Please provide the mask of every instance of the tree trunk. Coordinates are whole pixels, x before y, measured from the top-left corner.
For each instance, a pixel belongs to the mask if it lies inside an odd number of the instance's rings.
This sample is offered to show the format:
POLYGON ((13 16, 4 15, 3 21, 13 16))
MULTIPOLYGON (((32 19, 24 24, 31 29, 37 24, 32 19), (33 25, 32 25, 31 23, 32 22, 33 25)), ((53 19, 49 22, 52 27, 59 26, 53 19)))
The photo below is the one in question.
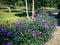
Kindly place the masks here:
POLYGON ((25 0, 26 2, 26 12, 28 18, 28 9, 27 0, 25 0))
POLYGON ((11 13, 11 9, 10 6, 8 7, 9 13, 11 13))
POLYGON ((34 17, 34 0, 32 0, 32 20, 34 17))
POLYGON ((17 7, 16 1, 15 3, 15 7, 17 7))
POLYGON ((28 7, 27 0, 25 0, 26 4, 26 11, 27 17, 30 21, 31 20, 28 14, 28 7))

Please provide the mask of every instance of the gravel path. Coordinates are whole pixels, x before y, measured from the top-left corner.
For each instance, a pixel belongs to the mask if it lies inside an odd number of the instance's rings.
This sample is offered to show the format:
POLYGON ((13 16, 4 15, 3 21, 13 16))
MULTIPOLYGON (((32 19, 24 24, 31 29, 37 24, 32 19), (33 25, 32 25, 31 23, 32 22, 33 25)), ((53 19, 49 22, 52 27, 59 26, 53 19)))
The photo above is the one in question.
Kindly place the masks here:
POLYGON ((60 27, 58 26, 56 26, 56 30, 53 35, 53 38, 46 43, 45 45, 60 45, 60 27))

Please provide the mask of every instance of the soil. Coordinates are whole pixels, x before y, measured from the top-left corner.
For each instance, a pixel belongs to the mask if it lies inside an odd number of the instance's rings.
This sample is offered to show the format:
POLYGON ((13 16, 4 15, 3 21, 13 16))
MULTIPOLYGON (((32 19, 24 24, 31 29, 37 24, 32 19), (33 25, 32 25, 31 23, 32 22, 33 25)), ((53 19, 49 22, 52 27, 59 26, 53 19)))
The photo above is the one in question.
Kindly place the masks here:
POLYGON ((60 45, 60 27, 58 26, 56 26, 56 30, 53 34, 53 38, 46 43, 45 45, 60 45))

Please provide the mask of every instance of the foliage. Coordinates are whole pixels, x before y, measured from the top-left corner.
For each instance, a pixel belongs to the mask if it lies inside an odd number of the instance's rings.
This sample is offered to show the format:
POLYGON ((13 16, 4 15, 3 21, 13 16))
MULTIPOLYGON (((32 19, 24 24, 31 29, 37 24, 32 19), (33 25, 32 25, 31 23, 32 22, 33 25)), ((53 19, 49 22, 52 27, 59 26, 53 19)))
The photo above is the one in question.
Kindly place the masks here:
POLYGON ((15 24, 8 24, 8 23, 7 21, 7 25, 4 25, 0 24, 0 31, 1 29, 0 33, 0 37, 1 35, 0 40, 1 45, 42 45, 50 39, 52 35, 52 33, 55 29, 56 23, 55 24, 55 19, 51 17, 48 16, 48 14, 44 13, 40 14, 36 14, 38 15, 33 19, 31 21, 25 20, 22 22, 19 20, 17 20, 15 24), (44 15, 45 15, 45 16, 44 17, 44 15))
POLYGON ((4 4, 11 5, 15 3, 16 2, 18 1, 16 0, 4 0, 4 4))
MULTIPOLYGON (((35 4, 35 7, 36 9, 42 7, 42 6, 45 7, 55 7, 59 9, 60 1, 60 0, 34 0, 35 4)), ((18 6, 25 6, 25 0, 1 0, 0 2, 1 6, 3 4, 7 4, 8 6, 8 4, 16 6, 14 5, 16 4, 18 6)), ((32 0, 28 0, 28 6, 30 6, 30 10, 31 10, 32 4, 32 0)))
POLYGON ((60 0, 35 0, 35 8, 39 8, 43 6, 44 7, 53 7, 58 8, 60 4, 60 0))

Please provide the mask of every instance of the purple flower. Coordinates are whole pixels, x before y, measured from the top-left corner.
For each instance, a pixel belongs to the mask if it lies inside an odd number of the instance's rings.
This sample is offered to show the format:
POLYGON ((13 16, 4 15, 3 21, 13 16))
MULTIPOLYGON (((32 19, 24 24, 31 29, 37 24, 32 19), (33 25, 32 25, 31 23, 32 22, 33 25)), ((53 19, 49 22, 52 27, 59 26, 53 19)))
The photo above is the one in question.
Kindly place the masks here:
POLYGON ((49 27, 48 24, 45 23, 44 26, 44 28, 48 28, 49 27))
POLYGON ((16 24, 17 26, 20 22, 18 19, 16 22, 16 24))
POLYGON ((12 43, 8 42, 9 43, 5 43, 2 45, 12 45, 12 43))
POLYGON ((35 34, 33 32, 32 36, 35 37, 35 34))
POLYGON ((17 35, 18 33, 19 32, 14 33, 17 35))
POLYGON ((39 18, 39 21, 43 22, 45 21, 41 18, 39 18))
POLYGON ((36 23, 36 20, 34 19, 32 19, 32 23, 36 23))
POLYGON ((2 32, 0 32, 0 36, 2 36, 2 32))
POLYGON ((23 45, 21 42, 20 45, 23 45))
POLYGON ((1 27, 0 30, 0 32, 4 31, 4 28, 1 27))
POLYGON ((39 33, 42 34, 42 32, 39 33))
POLYGON ((2 44, 5 45, 7 45, 7 43, 2 44))
POLYGON ((48 20, 48 25, 50 25, 50 22, 48 20))
POLYGON ((48 20, 50 17, 49 16, 45 19, 48 20))
POLYGON ((24 25, 21 25, 20 28, 20 30, 23 30, 24 29, 24 25))
POLYGON ((34 29, 33 31, 32 29, 32 33, 35 33, 34 29))
POLYGON ((41 22, 45 22, 47 20, 43 19, 42 18, 41 22))
POLYGON ((10 43, 10 42, 6 44, 8 45, 13 45, 10 43))
POLYGON ((8 31, 7 36, 11 36, 11 33, 9 32, 8 31))
POLYGON ((42 19, 42 16, 39 16, 39 19, 42 19))
POLYGON ((0 36, 4 35, 3 34, 4 28, 0 27, 0 36))

